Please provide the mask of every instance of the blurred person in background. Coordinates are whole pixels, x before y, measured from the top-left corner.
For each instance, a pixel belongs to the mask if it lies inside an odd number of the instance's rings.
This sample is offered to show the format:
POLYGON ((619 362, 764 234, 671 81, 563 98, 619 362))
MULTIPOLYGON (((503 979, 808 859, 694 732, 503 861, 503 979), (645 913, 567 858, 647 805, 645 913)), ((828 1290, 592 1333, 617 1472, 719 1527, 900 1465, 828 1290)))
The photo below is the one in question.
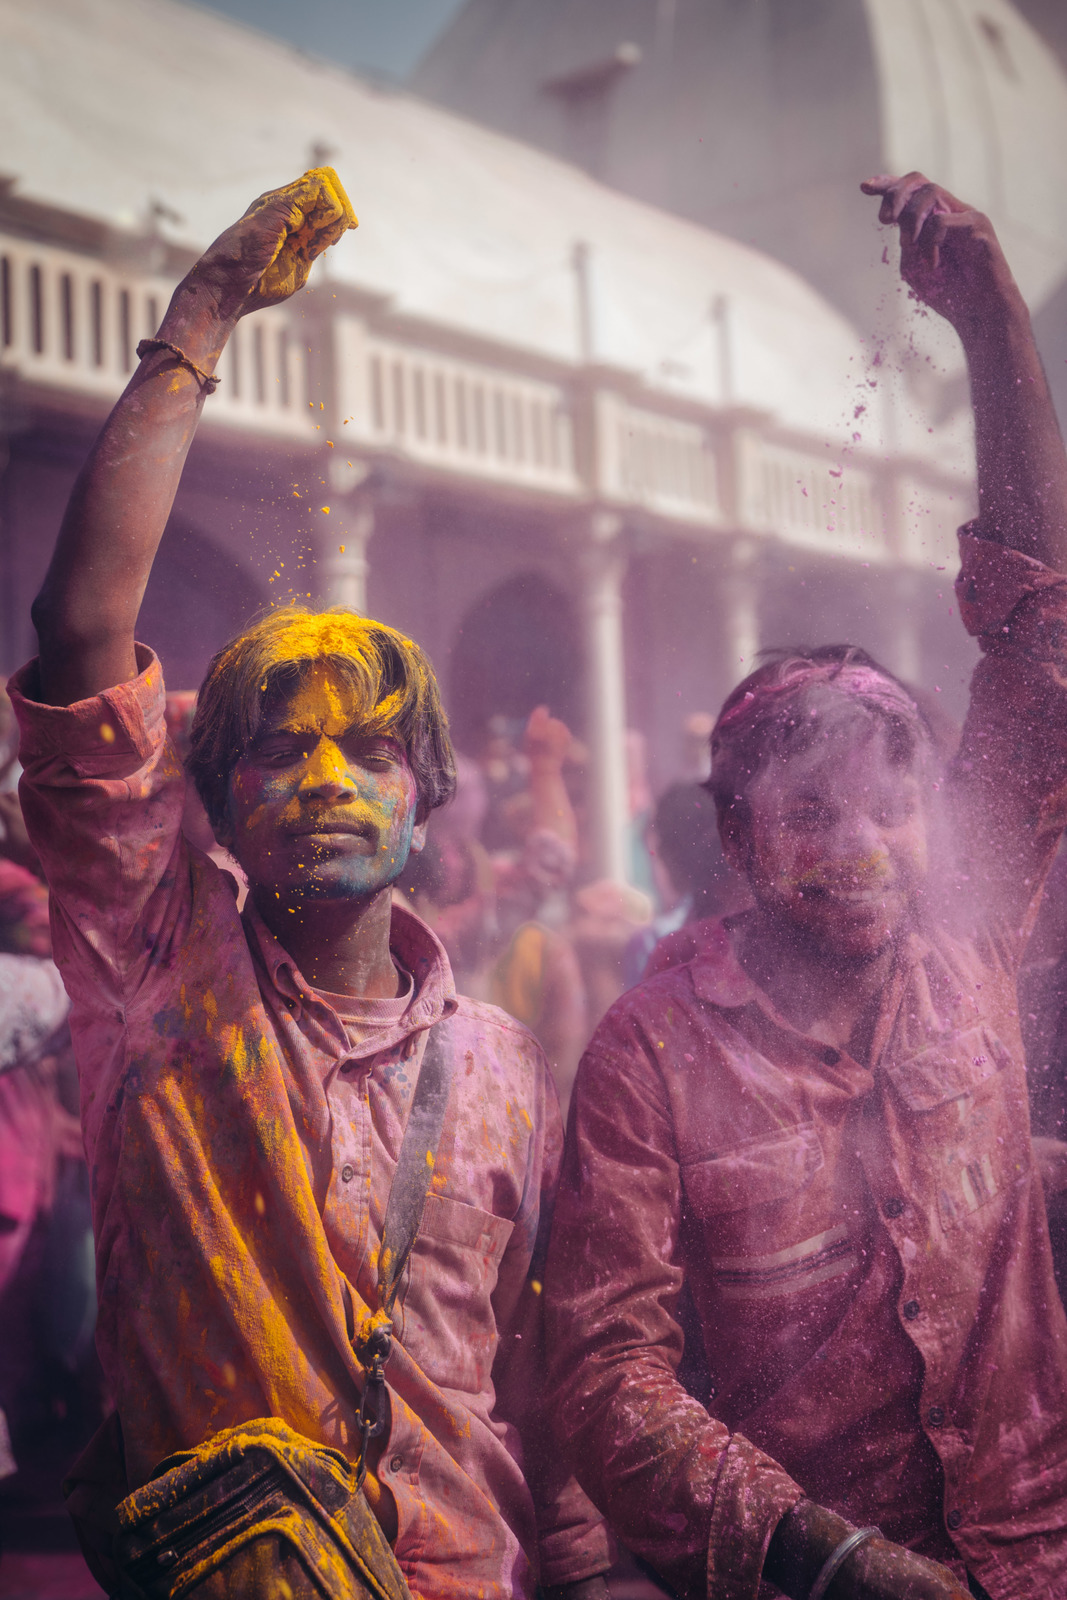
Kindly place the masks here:
POLYGON ((729 695, 714 730, 711 781, 726 853, 751 884, 753 908, 723 919, 696 959, 631 989, 599 1029, 578 1071, 546 1280, 558 1428, 583 1484, 626 1541, 682 1594, 754 1597, 763 1579, 796 1600, 816 1594, 883 1600, 1010 1600, 1067 1594, 1067 1319, 1055 1289, 1045 1199, 1066 1181, 1067 1144, 1031 1140, 1016 978, 1042 890, 1067 820, 1067 460, 1024 303, 988 220, 914 173, 862 186, 881 198, 880 221, 899 225, 904 283, 959 332, 968 361, 978 457, 979 519, 960 531, 959 612, 982 648, 959 750, 945 771, 931 725, 907 687, 854 646, 777 652, 729 695), (683 1288, 695 1304, 711 1381, 706 1409, 680 1383, 683 1288))
POLYGON ((481 768, 471 758, 456 754, 456 792, 453 799, 430 816, 424 850, 410 857, 394 893, 434 931, 446 950, 458 991, 473 998, 487 998, 486 968, 497 948, 497 931, 495 880, 492 864, 480 836, 489 801, 481 768))
POLYGON ((566 1117, 571 1085, 588 1035, 586 990, 571 934, 572 897, 579 847, 578 823, 565 780, 565 767, 575 752, 575 743, 567 726, 541 705, 530 714, 521 745, 528 787, 512 794, 511 822, 521 819, 525 833, 519 853, 500 854, 494 859, 498 954, 489 971, 488 999, 531 1028, 546 1052, 566 1117))
POLYGON ((746 882, 728 863, 721 844, 713 798, 702 782, 679 782, 667 789, 657 802, 650 829, 649 846, 658 894, 664 910, 630 939, 623 959, 623 975, 626 988, 655 971, 691 960, 699 950, 703 928, 729 912, 740 909, 749 899, 746 882))
MULTIPOLYGON (((82 1447, 103 1414, 100 1375, 92 1349, 95 1297, 88 1181, 77 1114, 78 1094, 67 1017, 69 1002, 52 959, 47 890, 33 872, 0 858, 0 1479, 0 1548, 12 1521, 24 1538, 28 1521, 47 1529, 48 1519, 63 1516, 59 1481, 72 1456, 82 1447)), ((16 804, 6 811, 8 829, 0 850, 13 845, 22 861, 36 861, 35 853, 19 846, 26 833, 16 804)))

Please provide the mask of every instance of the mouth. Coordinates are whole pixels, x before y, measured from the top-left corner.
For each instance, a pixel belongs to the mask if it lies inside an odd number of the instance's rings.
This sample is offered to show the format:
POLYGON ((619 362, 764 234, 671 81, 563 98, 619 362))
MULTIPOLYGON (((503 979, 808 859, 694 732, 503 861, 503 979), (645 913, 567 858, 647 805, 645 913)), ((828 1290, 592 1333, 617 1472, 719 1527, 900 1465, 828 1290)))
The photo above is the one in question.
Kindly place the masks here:
POLYGON ((324 841, 354 838, 363 841, 372 847, 376 847, 378 831, 372 824, 336 819, 328 819, 324 818, 310 825, 290 830, 290 837, 303 840, 324 841))
POLYGON ((859 908, 876 906, 897 895, 897 885, 887 883, 863 887, 851 887, 808 884, 801 891, 802 898, 807 901, 825 903, 843 907, 853 906, 859 908))

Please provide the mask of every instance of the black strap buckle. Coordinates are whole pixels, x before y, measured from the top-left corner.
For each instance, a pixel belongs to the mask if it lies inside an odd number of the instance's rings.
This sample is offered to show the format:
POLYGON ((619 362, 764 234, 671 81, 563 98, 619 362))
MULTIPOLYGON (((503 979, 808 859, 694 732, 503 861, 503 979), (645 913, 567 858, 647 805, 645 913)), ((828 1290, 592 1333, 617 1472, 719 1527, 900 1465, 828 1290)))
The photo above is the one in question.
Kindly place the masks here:
POLYGON ((360 1448, 356 1479, 358 1489, 362 1489, 367 1474, 368 1447, 371 1440, 384 1432, 388 1417, 388 1399, 384 1371, 391 1347, 391 1327, 383 1324, 373 1331, 361 1355, 366 1370, 358 1420, 360 1432, 360 1448))

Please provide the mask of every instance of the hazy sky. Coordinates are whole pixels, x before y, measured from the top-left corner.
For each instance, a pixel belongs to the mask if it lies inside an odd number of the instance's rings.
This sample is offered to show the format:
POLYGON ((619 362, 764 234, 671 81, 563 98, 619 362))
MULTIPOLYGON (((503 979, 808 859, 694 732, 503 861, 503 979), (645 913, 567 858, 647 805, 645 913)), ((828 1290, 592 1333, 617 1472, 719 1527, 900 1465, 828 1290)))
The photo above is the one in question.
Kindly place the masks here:
POLYGON ((400 79, 409 73, 447 21, 459 10, 463 0, 299 0, 295 5, 292 0, 196 0, 200 4, 294 44, 309 53, 346 67, 353 67, 400 79))

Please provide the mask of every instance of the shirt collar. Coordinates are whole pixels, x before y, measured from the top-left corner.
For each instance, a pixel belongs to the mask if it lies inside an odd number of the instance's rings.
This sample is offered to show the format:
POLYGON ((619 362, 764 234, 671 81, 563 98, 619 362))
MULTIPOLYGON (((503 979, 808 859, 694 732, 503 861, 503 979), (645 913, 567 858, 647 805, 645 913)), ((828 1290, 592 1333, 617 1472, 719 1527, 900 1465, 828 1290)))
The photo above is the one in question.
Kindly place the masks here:
MULTIPOLYGON (((394 902, 391 915, 390 948, 397 963, 413 976, 413 991, 404 1014, 387 1031, 387 1037, 377 1036, 367 1041, 366 1051, 357 1047, 352 1055, 375 1054, 414 1033, 426 1029, 457 1009, 456 990, 446 951, 428 926, 410 908, 394 902)), ((277 991, 287 999, 308 1007, 321 1006, 331 1016, 333 1011, 319 1000, 277 938, 270 932, 249 895, 242 914, 247 937, 277 991)))
MULTIPOLYGON (((734 950, 731 930, 746 913, 742 912, 719 920, 709 931, 690 967, 691 980, 695 992, 700 999, 726 1009, 738 1008, 755 1003, 777 1023, 796 1032, 777 1012, 769 996, 741 967, 734 950)), ((928 938, 918 931, 909 931, 899 942, 889 980, 886 984, 876 1036, 878 1047, 871 1059, 877 1060, 889 1032, 903 993, 908 973, 925 959, 931 948, 928 938)))

